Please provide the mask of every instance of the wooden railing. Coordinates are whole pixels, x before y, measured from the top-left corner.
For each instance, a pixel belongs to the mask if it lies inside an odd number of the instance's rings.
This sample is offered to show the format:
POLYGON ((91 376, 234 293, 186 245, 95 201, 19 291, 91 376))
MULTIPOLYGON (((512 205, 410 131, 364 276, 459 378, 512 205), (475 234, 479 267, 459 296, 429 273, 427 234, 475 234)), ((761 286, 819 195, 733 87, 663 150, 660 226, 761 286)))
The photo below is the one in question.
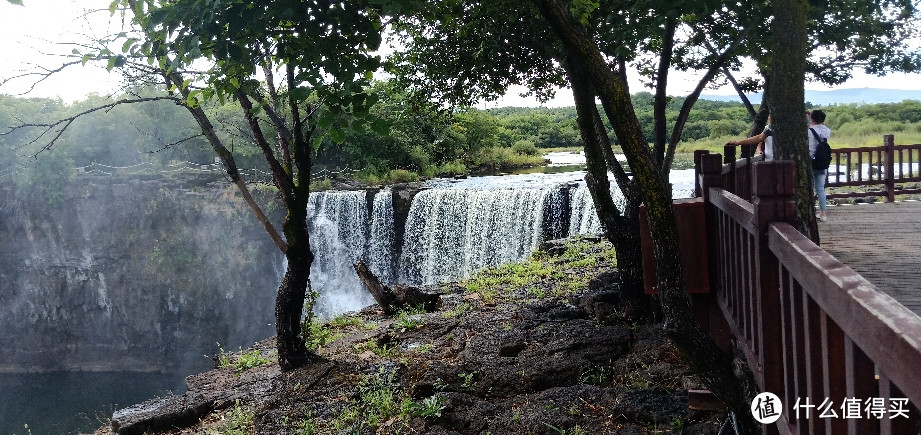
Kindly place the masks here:
POLYGON ((921 144, 907 145, 894 145, 894 135, 885 135, 882 147, 832 148, 832 160, 826 181, 826 188, 841 187, 865 187, 861 190, 850 192, 828 192, 827 198, 838 198, 880 196, 885 197, 888 202, 893 202, 896 194, 914 194, 921 193, 921 188, 900 186, 903 183, 921 183, 921 144))
POLYGON ((711 285, 716 295, 715 301, 727 322, 736 346, 743 351, 762 391, 775 393, 783 402, 783 415, 774 426, 766 426, 766 433, 801 434, 810 433, 889 434, 917 433, 920 417, 917 404, 921 404, 921 382, 917 373, 921 365, 921 319, 791 227, 794 217, 794 163, 786 161, 762 162, 738 161, 724 164, 718 154, 696 154, 699 189, 706 203, 707 232, 711 258, 711 285), (824 402, 831 404, 824 410, 837 413, 837 418, 821 418, 820 413, 824 402), (870 411, 881 407, 883 418, 877 419, 870 411), (747 176, 748 186, 739 186, 739 179, 747 176), (852 416, 859 414, 862 418, 844 418, 846 411, 852 416))

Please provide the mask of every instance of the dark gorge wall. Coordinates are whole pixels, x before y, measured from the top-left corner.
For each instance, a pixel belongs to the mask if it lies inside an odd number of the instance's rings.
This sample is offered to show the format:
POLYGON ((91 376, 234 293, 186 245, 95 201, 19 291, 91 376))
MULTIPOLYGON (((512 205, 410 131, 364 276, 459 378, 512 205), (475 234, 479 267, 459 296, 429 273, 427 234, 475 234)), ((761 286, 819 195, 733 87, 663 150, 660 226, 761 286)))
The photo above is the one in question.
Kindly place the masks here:
MULTIPOLYGON (((274 297, 285 261, 227 181, 176 177, 81 176, 62 187, 63 195, 56 202, 27 189, 18 190, 5 182, 0 192, 0 372, 71 370, 129 370, 150 371, 173 370, 190 363, 199 366, 209 363, 203 355, 216 353, 218 343, 232 350, 272 335, 274 297)), ((263 200, 270 201, 270 191, 263 200)))

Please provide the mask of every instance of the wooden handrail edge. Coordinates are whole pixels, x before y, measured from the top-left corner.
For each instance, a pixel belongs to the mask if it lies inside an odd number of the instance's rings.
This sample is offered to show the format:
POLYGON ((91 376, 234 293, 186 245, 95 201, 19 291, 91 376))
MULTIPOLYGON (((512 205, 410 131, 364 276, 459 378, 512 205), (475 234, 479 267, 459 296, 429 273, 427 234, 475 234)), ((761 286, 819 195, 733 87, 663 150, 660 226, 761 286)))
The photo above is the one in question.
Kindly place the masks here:
POLYGON ((722 211, 733 218, 737 222, 744 223, 743 225, 750 234, 754 234, 756 230, 754 226, 754 208, 751 203, 724 189, 720 188, 710 188, 710 193, 709 202, 722 211))
POLYGON ((880 291, 867 280, 823 250, 787 223, 773 223, 768 228, 769 248, 818 305, 844 332, 913 403, 921 405, 921 383, 917 382, 917 368, 921 366, 921 317, 906 308, 890 296, 880 291))

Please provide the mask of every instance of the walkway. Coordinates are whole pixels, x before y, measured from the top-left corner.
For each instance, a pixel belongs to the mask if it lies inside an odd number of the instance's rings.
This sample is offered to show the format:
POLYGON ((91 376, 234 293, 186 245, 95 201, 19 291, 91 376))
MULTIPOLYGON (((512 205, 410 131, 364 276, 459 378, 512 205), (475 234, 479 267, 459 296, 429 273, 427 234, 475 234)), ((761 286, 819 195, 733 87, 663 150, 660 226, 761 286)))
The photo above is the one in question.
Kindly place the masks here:
POLYGON ((880 203, 864 205, 847 205, 828 208, 829 222, 819 222, 821 245, 828 252, 915 313, 921 315, 921 202, 880 203))

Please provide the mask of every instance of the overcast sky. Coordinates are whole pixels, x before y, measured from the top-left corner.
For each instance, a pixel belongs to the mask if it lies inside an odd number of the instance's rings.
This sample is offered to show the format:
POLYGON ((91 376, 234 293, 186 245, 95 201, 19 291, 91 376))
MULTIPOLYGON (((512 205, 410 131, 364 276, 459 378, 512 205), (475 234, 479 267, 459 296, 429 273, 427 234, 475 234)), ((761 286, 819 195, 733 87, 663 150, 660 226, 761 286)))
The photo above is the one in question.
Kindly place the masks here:
MULTIPOLYGON (((87 14, 91 9, 106 9, 111 0, 24 0, 25 7, 14 6, 3 0, 0 5, 0 79, 6 79, 26 70, 34 69, 34 64, 50 66, 60 63, 60 58, 45 56, 40 53, 69 53, 72 47, 54 44, 54 42, 84 40, 89 35, 101 36, 118 31, 120 24, 120 18, 110 18, 107 12, 87 14)), ((29 95, 43 97, 59 96, 68 103, 80 99, 91 92, 108 93, 118 89, 119 75, 88 65, 84 67, 73 67, 38 85, 29 95)), ((921 89, 921 75, 892 74, 881 78, 861 74, 838 88, 850 88, 921 89)), ((696 77, 674 72, 670 76, 669 93, 675 95, 686 95, 696 86, 696 77)), ((518 96, 522 89, 512 91, 500 101, 485 103, 480 107, 533 106, 539 104, 532 99, 525 99, 518 96)), ((18 94, 28 89, 29 80, 15 80, 0 87, 0 93, 18 94)), ((566 89, 557 93, 557 97, 546 105, 550 106, 572 106, 571 96, 566 89)), ((734 93, 730 87, 718 90, 709 90, 704 93, 730 95, 734 93)), ((808 82, 805 88, 813 90, 828 90, 832 88, 808 82)), ((631 92, 644 90, 639 82, 634 80, 631 84, 631 92)))

